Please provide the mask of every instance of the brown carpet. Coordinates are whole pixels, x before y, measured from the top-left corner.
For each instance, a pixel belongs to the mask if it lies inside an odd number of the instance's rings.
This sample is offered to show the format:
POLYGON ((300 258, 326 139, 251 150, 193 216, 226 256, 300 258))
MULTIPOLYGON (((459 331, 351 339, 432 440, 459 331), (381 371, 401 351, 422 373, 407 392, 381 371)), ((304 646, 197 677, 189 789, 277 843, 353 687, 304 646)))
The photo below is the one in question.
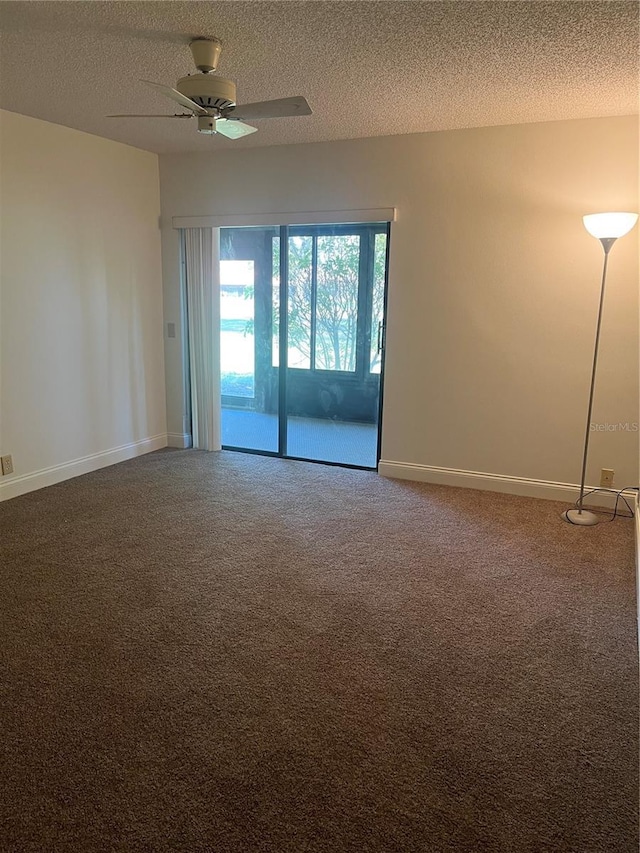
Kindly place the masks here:
POLYGON ((231 453, 163 451, 0 504, 2 691, 2 851, 189 851, 294 853, 488 851, 593 853, 638 850, 638 681, 632 522, 621 520, 585 530, 562 523, 558 503, 385 480, 375 474, 231 453))

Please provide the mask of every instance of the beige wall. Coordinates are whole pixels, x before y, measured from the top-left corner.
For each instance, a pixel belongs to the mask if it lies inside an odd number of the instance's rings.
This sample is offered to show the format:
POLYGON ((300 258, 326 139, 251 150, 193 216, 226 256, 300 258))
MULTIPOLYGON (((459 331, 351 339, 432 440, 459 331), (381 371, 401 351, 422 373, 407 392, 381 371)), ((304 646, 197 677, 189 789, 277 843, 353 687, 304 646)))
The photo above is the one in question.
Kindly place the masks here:
MULTIPOLYGON (((399 219, 392 227, 382 458, 386 460, 552 482, 578 483, 602 259, 601 247, 582 227, 584 212, 638 209, 638 117, 617 117, 232 151, 216 151, 214 138, 211 154, 161 156, 165 320, 180 323, 178 239, 170 224, 173 216, 397 206, 399 219)), ((593 421, 613 423, 638 422, 638 227, 612 249, 593 421)), ((632 485, 638 482, 638 432, 593 433, 588 480, 596 483, 602 466, 616 469, 616 486, 632 485)), ((182 432, 184 413, 180 338, 166 342, 169 432, 182 432)))
POLYGON ((13 455, 15 474, 0 481, 0 499, 166 444, 165 394, 164 385, 158 161, 155 155, 63 127, 2 111, 0 115, 1 193, 1 322, 0 453, 13 455))

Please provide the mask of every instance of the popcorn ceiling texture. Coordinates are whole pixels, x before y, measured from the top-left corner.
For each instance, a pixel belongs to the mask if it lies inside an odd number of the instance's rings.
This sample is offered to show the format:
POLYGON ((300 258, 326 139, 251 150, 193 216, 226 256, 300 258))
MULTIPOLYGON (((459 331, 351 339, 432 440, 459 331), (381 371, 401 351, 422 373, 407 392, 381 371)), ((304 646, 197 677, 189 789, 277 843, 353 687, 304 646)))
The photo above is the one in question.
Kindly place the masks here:
POLYGON ((197 151, 408 133, 468 127, 629 114, 638 112, 638 3, 628 2, 319 2, 0 2, 0 107, 161 153, 197 151), (224 42, 218 73, 237 82, 239 103, 302 94, 315 110, 313 116, 255 122, 260 132, 238 142, 200 136, 193 121, 106 119, 107 113, 174 113, 171 103, 139 83, 141 77, 173 86, 179 77, 194 71, 187 42, 197 35, 215 35, 224 42))

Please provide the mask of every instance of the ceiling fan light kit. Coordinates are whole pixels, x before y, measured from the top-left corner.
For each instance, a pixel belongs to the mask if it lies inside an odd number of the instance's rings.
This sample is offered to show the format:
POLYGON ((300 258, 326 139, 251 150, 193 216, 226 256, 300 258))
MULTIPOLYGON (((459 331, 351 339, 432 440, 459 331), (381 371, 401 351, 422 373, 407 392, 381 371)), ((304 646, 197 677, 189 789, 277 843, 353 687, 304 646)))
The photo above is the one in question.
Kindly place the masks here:
POLYGON ((216 122, 215 117, 205 116, 198 116, 198 132, 206 134, 213 134, 217 133, 216 122))
POLYGON ((237 139, 255 132, 257 128, 245 124, 241 119, 262 119, 310 115, 312 111, 304 97, 298 96, 236 106, 236 82, 212 74, 217 67, 222 45, 217 38, 197 38, 189 44, 198 73, 180 78, 174 88, 149 81, 141 81, 189 111, 191 113, 171 116, 141 115, 127 115, 108 116, 118 118, 180 118, 196 116, 198 132, 209 135, 220 134, 231 139, 237 139))

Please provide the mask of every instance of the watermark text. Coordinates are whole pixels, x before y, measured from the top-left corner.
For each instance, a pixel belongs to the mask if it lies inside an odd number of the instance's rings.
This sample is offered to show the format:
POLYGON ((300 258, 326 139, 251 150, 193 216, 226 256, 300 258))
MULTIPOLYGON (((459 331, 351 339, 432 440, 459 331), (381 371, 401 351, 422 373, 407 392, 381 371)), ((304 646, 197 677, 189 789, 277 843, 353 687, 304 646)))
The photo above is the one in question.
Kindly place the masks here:
POLYGON ((590 425, 590 430, 600 432, 631 432, 635 433, 639 431, 640 427, 638 422, 624 422, 612 423, 604 422, 596 423, 592 422, 590 425))

